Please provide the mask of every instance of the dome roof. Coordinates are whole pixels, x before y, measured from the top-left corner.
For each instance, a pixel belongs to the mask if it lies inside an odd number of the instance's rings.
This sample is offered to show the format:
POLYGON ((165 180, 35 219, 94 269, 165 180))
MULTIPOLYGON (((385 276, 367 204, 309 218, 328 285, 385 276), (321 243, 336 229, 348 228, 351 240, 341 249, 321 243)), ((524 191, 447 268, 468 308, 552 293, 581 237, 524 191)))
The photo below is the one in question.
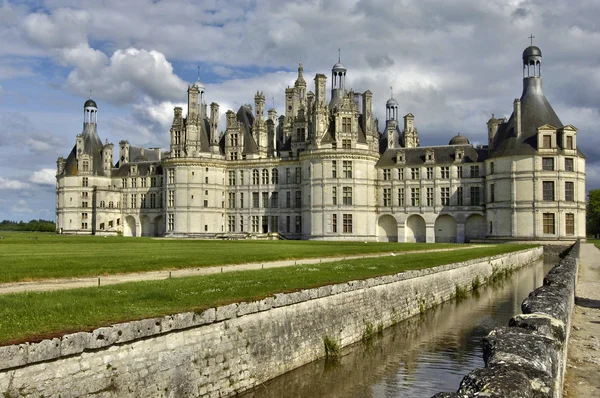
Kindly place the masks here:
POLYGON ((398 104, 398 103, 394 98, 390 98, 386 103, 386 106, 397 106, 398 104))
POLYGON ((346 67, 340 62, 339 62, 335 64, 332 69, 334 71, 347 71, 346 67))
POLYGON ((525 60, 529 57, 534 56, 542 57, 542 53, 539 47, 533 45, 528 47, 523 51, 522 59, 525 60))
POLYGON ((465 137, 460 135, 460 133, 457 134, 457 135, 450 140, 449 145, 466 145, 470 144, 469 140, 465 137))
POLYGON ((204 89, 205 88, 201 81, 199 80, 197 80, 193 85, 200 89, 204 89))
POLYGON ((97 109, 97 105, 95 101, 90 98, 84 104, 84 108, 89 107, 96 107, 97 109))

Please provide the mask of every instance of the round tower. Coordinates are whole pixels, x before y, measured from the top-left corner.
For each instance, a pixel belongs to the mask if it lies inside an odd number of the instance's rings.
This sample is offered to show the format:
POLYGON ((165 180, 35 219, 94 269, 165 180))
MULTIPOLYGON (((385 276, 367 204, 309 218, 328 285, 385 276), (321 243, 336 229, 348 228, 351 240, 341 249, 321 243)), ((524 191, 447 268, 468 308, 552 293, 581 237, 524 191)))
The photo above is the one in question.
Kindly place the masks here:
POLYGON ((398 103, 392 96, 386 103, 386 122, 392 120, 393 120, 397 121, 398 111, 398 103))
POLYGON ((345 88, 345 79, 347 70, 345 66, 341 62, 340 54, 338 56, 338 61, 332 68, 332 91, 337 89, 344 90, 345 88))
POLYGON ((84 125, 89 124, 97 124, 97 105, 95 101, 90 97, 84 104, 84 125))
POLYGON ((540 78, 541 76, 541 71, 542 53, 539 47, 531 45, 525 49, 522 56, 523 62, 523 78, 537 77, 540 78))

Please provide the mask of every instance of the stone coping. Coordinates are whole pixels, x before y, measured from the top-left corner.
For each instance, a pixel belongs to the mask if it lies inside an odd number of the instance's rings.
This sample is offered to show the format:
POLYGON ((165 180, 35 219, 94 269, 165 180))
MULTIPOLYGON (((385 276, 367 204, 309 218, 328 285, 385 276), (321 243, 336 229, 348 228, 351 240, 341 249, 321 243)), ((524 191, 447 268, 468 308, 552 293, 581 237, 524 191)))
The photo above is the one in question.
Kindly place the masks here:
POLYGON ((197 312, 188 312, 115 324, 95 329, 89 332, 78 332, 36 342, 30 342, 0 347, 0 372, 6 370, 80 354, 86 351, 105 349, 113 345, 129 343, 139 340, 227 320, 280 307, 288 306, 307 301, 338 294, 411 279, 463 267, 482 262, 489 262, 492 267, 496 263, 502 263, 507 256, 516 256, 538 250, 542 256, 542 248, 538 247, 485 257, 418 270, 411 270, 387 276, 382 276, 301 290, 289 293, 278 293, 258 301, 234 303, 218 307, 210 308, 197 312))

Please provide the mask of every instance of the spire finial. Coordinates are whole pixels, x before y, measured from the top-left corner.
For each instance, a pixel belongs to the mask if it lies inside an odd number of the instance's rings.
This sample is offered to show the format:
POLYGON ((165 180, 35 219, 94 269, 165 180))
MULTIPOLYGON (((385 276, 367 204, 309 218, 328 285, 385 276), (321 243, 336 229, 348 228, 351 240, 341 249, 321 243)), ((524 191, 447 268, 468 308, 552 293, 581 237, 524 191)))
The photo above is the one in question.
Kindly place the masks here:
POLYGON ((536 37, 532 34, 531 33, 529 37, 530 39, 530 45, 533 46, 533 39, 536 37))
POLYGON ((92 89, 90 89, 89 92, 89 99, 92 99, 92 89))
POLYGON ((338 48, 338 62, 341 62, 341 50, 342 49, 338 48))
POLYGON ((391 96, 392 100, 393 98, 393 90, 392 86, 390 86, 391 96))
POLYGON ((197 73, 197 80, 200 81, 200 67, 198 64, 197 68, 198 72, 197 73))

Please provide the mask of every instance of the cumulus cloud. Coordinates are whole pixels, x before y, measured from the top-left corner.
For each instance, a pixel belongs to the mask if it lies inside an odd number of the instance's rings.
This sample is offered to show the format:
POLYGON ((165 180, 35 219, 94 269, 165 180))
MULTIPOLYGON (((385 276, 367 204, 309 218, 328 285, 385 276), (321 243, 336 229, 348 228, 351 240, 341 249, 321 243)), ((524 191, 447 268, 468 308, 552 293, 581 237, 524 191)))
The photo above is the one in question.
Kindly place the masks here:
POLYGON ((17 180, 6 178, 0 176, 0 190, 21 190, 30 188, 30 185, 28 183, 17 180))
POLYGON ((29 178, 29 181, 34 184, 55 186, 56 182, 56 170, 49 168, 46 168, 33 172, 29 178))

